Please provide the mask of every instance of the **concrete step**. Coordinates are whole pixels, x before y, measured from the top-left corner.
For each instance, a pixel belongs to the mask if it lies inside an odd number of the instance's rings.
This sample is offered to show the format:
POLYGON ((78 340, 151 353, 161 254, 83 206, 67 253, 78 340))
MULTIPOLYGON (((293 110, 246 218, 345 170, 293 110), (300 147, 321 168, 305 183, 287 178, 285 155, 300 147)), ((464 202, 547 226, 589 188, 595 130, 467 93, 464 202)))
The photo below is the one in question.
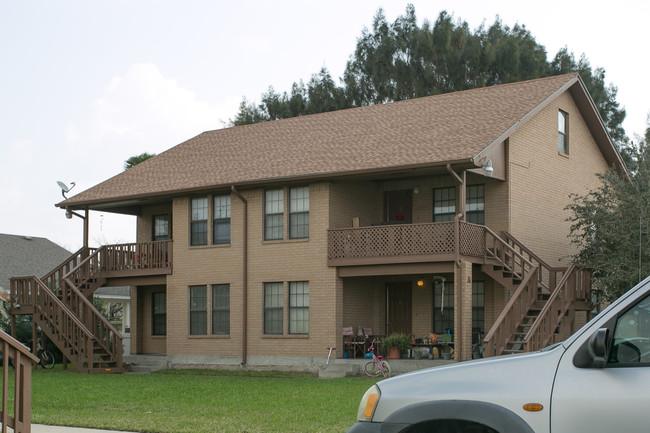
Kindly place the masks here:
POLYGON ((129 367, 129 371, 132 373, 141 373, 145 374, 160 370, 168 369, 167 357, 163 355, 129 355, 123 357, 123 364, 129 367))
POLYGON ((356 364, 331 363, 322 367, 319 371, 318 377, 322 379, 340 378, 342 377, 360 375, 360 366, 356 364))

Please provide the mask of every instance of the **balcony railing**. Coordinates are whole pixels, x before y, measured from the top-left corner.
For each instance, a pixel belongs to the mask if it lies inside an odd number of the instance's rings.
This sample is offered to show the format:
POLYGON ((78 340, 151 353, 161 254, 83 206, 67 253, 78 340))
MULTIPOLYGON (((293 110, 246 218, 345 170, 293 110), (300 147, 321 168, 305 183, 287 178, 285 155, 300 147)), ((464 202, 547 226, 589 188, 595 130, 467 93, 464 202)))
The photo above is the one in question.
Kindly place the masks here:
POLYGON ((328 266, 336 266, 397 263, 456 260, 459 256, 484 258, 486 249, 485 227, 461 221, 450 222, 411 224, 381 225, 368 227, 332 229, 328 230, 328 266))

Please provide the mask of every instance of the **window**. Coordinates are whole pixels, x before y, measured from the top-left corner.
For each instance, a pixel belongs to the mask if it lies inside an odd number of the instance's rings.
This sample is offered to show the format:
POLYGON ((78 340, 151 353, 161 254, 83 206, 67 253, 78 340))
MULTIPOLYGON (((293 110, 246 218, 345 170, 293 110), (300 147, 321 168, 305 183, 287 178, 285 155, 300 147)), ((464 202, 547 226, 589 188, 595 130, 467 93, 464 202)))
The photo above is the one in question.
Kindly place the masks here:
MULTIPOLYGON (((456 213, 455 205, 456 199, 456 187, 447 187, 434 189, 434 201, 433 222, 440 222, 453 221, 456 213)), ((484 185, 471 185, 466 187, 466 221, 472 223, 484 225, 484 204, 485 200, 484 185)))
POLYGON ((283 334, 283 283, 264 283, 264 334, 283 334))
POLYGON ((446 282, 435 281, 433 287, 433 332, 440 334, 449 332, 453 333, 454 329, 454 281, 444 281, 446 282))
POLYGON ((265 206, 264 211, 265 213, 264 240, 274 240, 283 239, 284 200, 284 189, 265 190, 265 206))
POLYGON ((162 336, 166 335, 166 292, 154 292, 152 295, 152 335, 157 336, 162 336))
POLYGON ((190 294, 190 335, 207 335, 207 287, 204 285, 200 286, 189 286, 190 294))
POLYGON ((213 198, 213 244, 226 244, 230 243, 230 232, 231 202, 231 198, 229 194, 223 195, 215 195, 213 198))
POLYGON ((478 333, 484 334, 484 316, 485 294, 485 283, 481 281, 474 281, 472 284, 472 333, 473 331, 472 340, 473 344, 477 343, 478 339, 477 337, 478 333))
POLYGON ((650 363, 650 296, 646 296, 630 309, 626 311, 617 319, 613 337, 612 348, 609 357, 608 364, 623 364, 627 366, 631 366, 650 363))
POLYGON ((466 187, 466 221, 472 223, 483 225, 484 223, 484 185, 474 185, 466 187))
POLYGON ((289 226, 290 232, 289 237, 293 239, 300 238, 309 238, 309 187, 290 188, 290 207, 289 226))
POLYGON ((456 213, 455 206, 456 197, 455 196, 455 187, 448 187, 444 188, 440 188, 434 189, 434 204, 433 221, 438 222, 453 221, 456 213))
POLYGON ((309 334, 309 282, 289 282, 289 334, 309 334))
POLYGON ((230 335, 230 288, 228 284, 219 284, 217 285, 212 285, 212 335, 230 335))
POLYGON ((558 113, 558 152, 562 154, 568 154, 568 113, 564 112, 560 110, 558 113))
POLYGON ((169 215, 153 215, 153 229, 152 238, 154 241, 169 240, 169 215))
POLYGON ((207 245, 208 235, 208 197, 203 197, 201 198, 195 198, 191 200, 191 225, 190 229, 191 233, 190 241, 190 245, 207 245))

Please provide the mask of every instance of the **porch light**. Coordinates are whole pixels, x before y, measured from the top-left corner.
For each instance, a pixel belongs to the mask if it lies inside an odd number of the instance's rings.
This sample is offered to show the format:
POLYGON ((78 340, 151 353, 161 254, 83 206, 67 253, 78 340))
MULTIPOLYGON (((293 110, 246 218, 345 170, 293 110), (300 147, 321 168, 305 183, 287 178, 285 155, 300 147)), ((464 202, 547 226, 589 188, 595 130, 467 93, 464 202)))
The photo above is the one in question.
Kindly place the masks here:
POLYGON ((71 212, 68 208, 65 213, 65 217, 68 219, 72 219, 73 216, 72 211, 71 212))
POLYGON ((424 286, 424 281, 420 279, 420 280, 417 281, 417 286, 421 287, 424 286))
POLYGON ((483 168, 484 168, 484 172, 485 176, 490 177, 492 176, 494 170, 493 168, 492 161, 488 159, 486 163, 483 168))

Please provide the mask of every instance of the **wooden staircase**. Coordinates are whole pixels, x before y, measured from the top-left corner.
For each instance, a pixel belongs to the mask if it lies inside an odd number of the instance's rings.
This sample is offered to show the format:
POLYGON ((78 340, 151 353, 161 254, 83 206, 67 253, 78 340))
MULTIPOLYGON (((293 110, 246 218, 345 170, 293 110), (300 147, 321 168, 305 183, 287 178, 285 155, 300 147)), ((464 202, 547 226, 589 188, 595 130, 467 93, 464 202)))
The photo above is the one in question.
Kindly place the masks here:
POLYGON ((32 314, 33 322, 59 349, 65 359, 71 363, 78 371, 88 373, 123 373, 122 356, 122 337, 109 321, 96 310, 88 298, 101 284, 99 280, 92 277, 92 262, 100 250, 82 248, 65 262, 41 279, 35 276, 11 278, 11 296, 13 307, 9 310, 10 314, 32 314), (85 290, 86 296, 80 288, 85 290))
POLYGON ((486 262, 482 267, 482 271, 504 286, 511 295, 506 306, 484 339, 485 348, 483 354, 489 356, 535 351, 564 338, 575 331, 575 311, 590 311, 594 308, 591 302, 591 272, 572 265, 567 268, 550 266, 507 232, 503 232, 501 238, 486 228, 488 233, 486 245, 486 262))

